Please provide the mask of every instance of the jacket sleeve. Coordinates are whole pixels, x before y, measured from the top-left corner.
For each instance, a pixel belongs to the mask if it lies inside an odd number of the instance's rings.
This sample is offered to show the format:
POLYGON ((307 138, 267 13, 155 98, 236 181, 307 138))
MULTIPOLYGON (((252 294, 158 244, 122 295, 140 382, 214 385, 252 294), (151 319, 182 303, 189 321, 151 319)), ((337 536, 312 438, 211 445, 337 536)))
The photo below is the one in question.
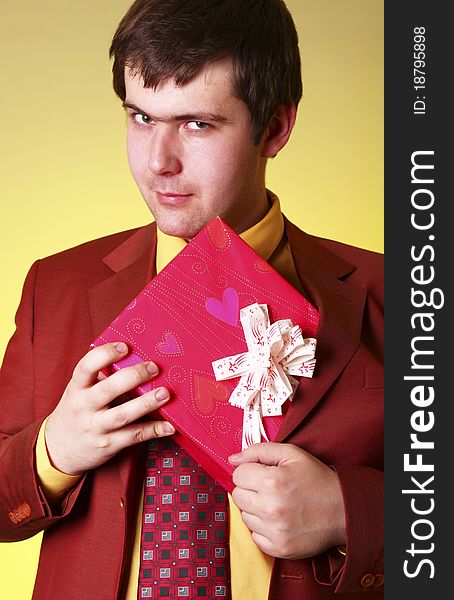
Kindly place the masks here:
POLYGON ((383 472, 364 466, 340 466, 335 468, 340 480, 344 502, 347 538, 346 555, 342 556, 336 548, 312 559, 312 563, 315 579, 321 584, 333 586, 336 593, 366 592, 382 589, 384 578, 384 507, 383 472))
POLYGON ((21 300, 16 316, 16 330, 8 345, 0 373, 0 541, 14 541, 29 538, 69 513, 73 506, 83 484, 83 479, 65 495, 60 504, 51 507, 38 483, 35 466, 35 444, 43 419, 37 419, 34 398, 34 300, 36 279, 39 266, 39 260, 31 268, 25 281, 21 300))

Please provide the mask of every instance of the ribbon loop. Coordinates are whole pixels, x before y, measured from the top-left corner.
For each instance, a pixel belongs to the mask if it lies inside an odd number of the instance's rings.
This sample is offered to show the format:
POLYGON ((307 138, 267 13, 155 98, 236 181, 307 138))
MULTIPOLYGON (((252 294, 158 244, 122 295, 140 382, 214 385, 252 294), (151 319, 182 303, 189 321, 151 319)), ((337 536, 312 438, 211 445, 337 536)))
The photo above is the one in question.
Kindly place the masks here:
POLYGON ((282 415, 282 406, 287 399, 291 400, 299 383, 294 376, 312 377, 315 365, 316 338, 303 338, 301 329, 298 325, 294 326, 289 319, 281 319, 270 325, 268 309, 267 305, 255 303, 240 310, 240 319, 249 351, 212 362, 213 370, 217 381, 240 377, 240 381, 233 391, 229 399, 230 404, 244 410, 242 449, 261 441, 262 437, 268 441, 261 417, 282 415))

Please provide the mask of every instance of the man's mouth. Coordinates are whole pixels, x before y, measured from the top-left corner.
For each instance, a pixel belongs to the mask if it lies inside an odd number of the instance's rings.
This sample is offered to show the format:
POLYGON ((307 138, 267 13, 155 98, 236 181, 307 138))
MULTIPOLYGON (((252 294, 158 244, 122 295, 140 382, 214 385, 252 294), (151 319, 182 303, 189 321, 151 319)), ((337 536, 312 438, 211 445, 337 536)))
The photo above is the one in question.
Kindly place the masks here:
POLYGON ((174 205, 183 203, 189 199, 194 194, 184 194, 176 192, 164 192, 155 190, 158 201, 162 204, 167 205, 174 205))

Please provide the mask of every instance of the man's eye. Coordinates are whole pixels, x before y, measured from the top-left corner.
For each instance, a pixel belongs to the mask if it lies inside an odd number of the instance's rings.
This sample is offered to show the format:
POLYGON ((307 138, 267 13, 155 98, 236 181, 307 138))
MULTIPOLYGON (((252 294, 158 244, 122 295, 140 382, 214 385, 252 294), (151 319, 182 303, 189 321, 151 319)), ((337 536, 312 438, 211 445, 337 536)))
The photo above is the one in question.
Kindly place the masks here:
POLYGON ((139 125, 145 125, 150 123, 151 121, 150 117, 141 113, 133 113, 132 112, 131 117, 134 122, 139 125))
POLYGON ((187 124, 188 129, 190 129, 196 131, 200 131, 208 128, 210 124, 200 121, 189 121, 187 124))

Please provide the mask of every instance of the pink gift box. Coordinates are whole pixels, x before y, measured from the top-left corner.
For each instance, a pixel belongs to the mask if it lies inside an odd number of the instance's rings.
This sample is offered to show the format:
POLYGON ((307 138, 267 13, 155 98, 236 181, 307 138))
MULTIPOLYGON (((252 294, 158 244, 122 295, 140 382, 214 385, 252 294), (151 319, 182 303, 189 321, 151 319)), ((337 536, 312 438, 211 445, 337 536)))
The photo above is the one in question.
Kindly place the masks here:
MULTIPOLYGON (((215 218, 158 274, 93 343, 96 347, 107 342, 125 341, 130 350, 128 356, 111 367, 116 370, 143 361, 153 360, 160 366, 160 375, 150 382, 137 388, 137 393, 142 394, 160 386, 168 387, 173 397, 158 413, 176 427, 175 439, 210 474, 229 492, 233 490, 232 469, 227 457, 241 450, 243 411, 229 404, 228 400, 239 380, 215 381, 212 365, 213 361, 248 350, 239 317, 240 309, 255 303, 267 305, 271 323, 281 319, 290 319, 294 325, 300 325, 304 338, 316 336, 319 318, 318 311, 275 270, 257 254, 219 218, 215 218)), ((284 417, 264 417, 263 422, 269 440, 274 440, 284 417)))

